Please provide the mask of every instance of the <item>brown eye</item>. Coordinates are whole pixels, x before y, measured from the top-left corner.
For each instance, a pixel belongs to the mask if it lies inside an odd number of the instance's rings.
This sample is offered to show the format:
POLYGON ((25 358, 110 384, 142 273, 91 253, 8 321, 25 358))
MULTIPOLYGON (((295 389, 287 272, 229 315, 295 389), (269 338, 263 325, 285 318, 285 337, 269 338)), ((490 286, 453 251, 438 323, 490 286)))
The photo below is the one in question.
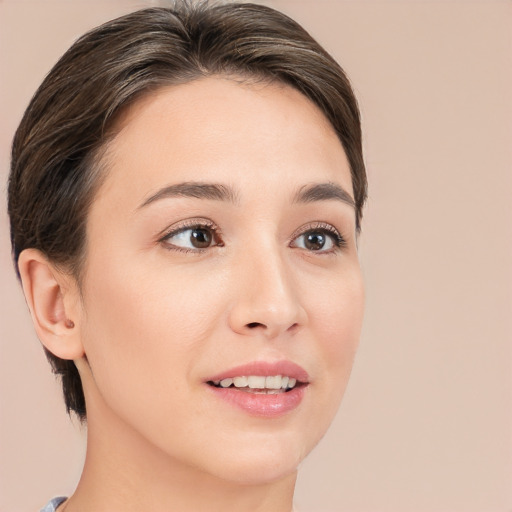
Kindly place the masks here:
POLYGON ((332 239, 328 238, 326 234, 319 231, 310 231, 301 236, 304 247, 310 251, 319 251, 325 248, 329 249, 333 246, 332 239))
POLYGON ((335 228, 327 224, 321 226, 308 229, 297 236, 291 241, 291 246, 313 252, 324 253, 329 253, 345 246, 345 241, 344 239, 335 228))
POLYGON ((203 228, 198 228, 194 229, 186 230, 186 232, 190 232, 190 242, 193 247, 198 248, 206 248, 210 246, 213 238, 210 231, 203 228))
POLYGON ((214 245, 219 245, 220 241, 217 237, 213 227, 202 225, 198 225, 184 228, 180 228, 168 234, 161 240, 167 247, 172 249, 190 251, 206 249, 214 245))
POLYGON ((316 251, 323 249, 326 243, 326 236, 324 233, 316 232, 311 232, 304 235, 304 244, 305 248, 309 250, 316 251))

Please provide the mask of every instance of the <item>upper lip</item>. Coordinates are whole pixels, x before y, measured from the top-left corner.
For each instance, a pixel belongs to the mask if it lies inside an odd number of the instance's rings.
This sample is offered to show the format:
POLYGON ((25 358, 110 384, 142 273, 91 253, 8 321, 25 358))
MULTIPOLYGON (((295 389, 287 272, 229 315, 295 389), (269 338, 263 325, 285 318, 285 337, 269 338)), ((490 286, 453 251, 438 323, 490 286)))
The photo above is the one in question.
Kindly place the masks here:
POLYGON ((256 361, 240 365, 221 372, 210 377, 205 381, 209 382, 220 381, 224 379, 240 376, 274 376, 278 375, 291 377, 300 382, 305 383, 309 382, 309 376, 305 369, 293 362, 285 360, 274 362, 256 361))

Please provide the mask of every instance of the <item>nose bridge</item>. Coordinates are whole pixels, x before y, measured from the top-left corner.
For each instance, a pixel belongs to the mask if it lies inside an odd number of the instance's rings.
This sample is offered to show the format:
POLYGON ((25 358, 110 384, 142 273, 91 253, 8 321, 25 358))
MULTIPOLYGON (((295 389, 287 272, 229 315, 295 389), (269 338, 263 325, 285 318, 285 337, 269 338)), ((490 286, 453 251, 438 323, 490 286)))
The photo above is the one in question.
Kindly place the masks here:
POLYGON ((262 333, 269 337, 273 337, 294 327, 301 324, 305 321, 305 312, 302 307, 295 287, 292 273, 287 265, 283 254, 276 242, 267 241, 253 248, 241 257, 239 282, 236 293, 236 302, 233 308, 231 316, 232 329, 245 334, 253 334, 262 333))

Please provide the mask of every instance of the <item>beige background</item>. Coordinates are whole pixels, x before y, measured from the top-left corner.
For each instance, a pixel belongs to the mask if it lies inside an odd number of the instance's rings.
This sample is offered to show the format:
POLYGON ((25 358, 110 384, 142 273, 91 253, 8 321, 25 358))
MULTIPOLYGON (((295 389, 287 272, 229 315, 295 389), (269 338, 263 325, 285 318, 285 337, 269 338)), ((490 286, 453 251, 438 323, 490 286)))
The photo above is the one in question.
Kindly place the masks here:
MULTIPOLYGON (((303 465, 296 496, 302 510, 366 512, 512 512, 512 200, 512 1, 275 0, 266 2, 294 16, 335 55, 351 77, 360 101, 364 122, 366 157, 371 187, 361 243, 361 258, 367 284, 367 312, 361 347, 342 409, 327 437, 303 465)), ((54 495, 71 493, 78 478, 83 454, 83 434, 65 415, 59 388, 49 371, 11 267, 5 201, 2 193, 0 222, 0 512, 32 512, 54 495)), ((50 67, 78 35, 100 22, 155 1, 0 0, 0 186, 4 192, 10 140, 27 102, 50 67)))

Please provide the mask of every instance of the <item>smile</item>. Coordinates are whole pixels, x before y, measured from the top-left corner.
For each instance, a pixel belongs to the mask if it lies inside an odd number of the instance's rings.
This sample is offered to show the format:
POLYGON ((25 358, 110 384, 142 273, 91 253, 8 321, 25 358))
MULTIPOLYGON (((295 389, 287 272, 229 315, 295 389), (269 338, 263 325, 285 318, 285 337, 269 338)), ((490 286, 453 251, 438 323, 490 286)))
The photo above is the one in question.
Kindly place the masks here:
POLYGON ((222 388, 236 388, 242 391, 259 394, 276 394, 286 392, 294 388, 298 382, 295 378, 287 376, 276 375, 274 376, 239 376, 232 378, 227 378, 220 380, 207 382, 211 385, 222 388))
POLYGON ((258 361, 227 370, 206 380, 207 389, 211 391, 216 398, 250 415, 269 419, 283 416, 299 407, 310 384, 307 372, 301 367, 289 361, 269 362, 258 361))

